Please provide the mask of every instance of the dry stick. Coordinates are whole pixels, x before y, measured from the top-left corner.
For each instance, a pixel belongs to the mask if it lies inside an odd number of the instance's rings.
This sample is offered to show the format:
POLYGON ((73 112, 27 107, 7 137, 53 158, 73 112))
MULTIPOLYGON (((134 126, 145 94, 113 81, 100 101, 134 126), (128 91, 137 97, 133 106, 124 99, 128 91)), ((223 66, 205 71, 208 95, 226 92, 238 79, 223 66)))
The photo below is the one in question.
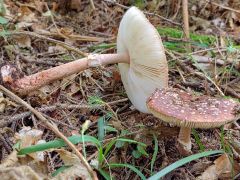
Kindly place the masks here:
MULTIPOLYGON (((75 34, 71 34, 67 35, 64 35, 68 37, 67 38, 73 39, 79 41, 83 41, 90 42, 88 41, 94 42, 98 42, 109 41, 115 38, 116 37, 112 37, 112 36, 108 38, 97 37, 91 36, 87 36, 75 34)), ((58 37, 61 36, 57 33, 46 31, 42 32, 37 33, 41 35, 50 36, 58 37)))
POLYGON ((83 156, 69 140, 59 131, 57 127, 49 122, 48 121, 40 112, 35 109, 30 105, 19 97, 1 85, 0 84, 0 89, 8 96, 15 100, 17 102, 21 104, 31 111, 32 113, 36 115, 37 119, 38 118, 59 137, 64 140, 64 141, 76 154, 82 162, 83 164, 87 169, 89 173, 94 180, 96 180, 98 179, 95 173, 91 167, 88 163, 87 161, 83 156))
POLYGON ((94 4, 93 0, 90 0, 90 4, 93 10, 95 10, 96 9, 94 4))
MULTIPOLYGON (((186 39, 187 40, 189 40, 190 36, 189 29, 189 22, 188 7, 188 0, 182 0, 182 5, 183 15, 184 31, 186 39)), ((192 50, 191 49, 191 47, 189 43, 187 47, 188 51, 192 50)))
POLYGON ((214 50, 218 50, 222 52, 225 51, 227 51, 227 48, 223 47, 216 47, 214 48, 210 48, 196 51, 188 54, 189 55, 193 55, 201 53, 210 51, 214 50))
POLYGON ((49 41, 57 44, 62 46, 68 50, 76 52, 76 53, 81 55, 85 57, 88 55, 89 54, 87 54, 72 46, 64 42, 60 41, 47 37, 43 36, 33 32, 25 31, 20 31, 18 32, 9 32, 10 35, 25 35, 35 37, 49 41))
POLYGON ((224 9, 232 11, 236 13, 239 13, 240 15, 240 10, 237 10, 223 5, 219 4, 218 3, 207 0, 206 0, 207 2, 215 5, 224 9))

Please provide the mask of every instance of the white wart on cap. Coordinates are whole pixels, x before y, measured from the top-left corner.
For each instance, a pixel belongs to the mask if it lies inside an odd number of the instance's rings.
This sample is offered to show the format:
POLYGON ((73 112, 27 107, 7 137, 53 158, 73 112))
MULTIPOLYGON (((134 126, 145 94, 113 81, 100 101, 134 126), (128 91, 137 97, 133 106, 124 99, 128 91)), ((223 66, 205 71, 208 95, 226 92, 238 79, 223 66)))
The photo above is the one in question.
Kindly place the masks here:
POLYGON ((181 90, 177 89, 163 89, 161 90, 156 90, 153 94, 148 100, 147 104, 149 109, 151 113, 163 120, 177 125, 181 127, 196 128, 211 128, 218 127, 225 124, 238 119, 240 115, 235 112, 235 110, 240 104, 230 99, 223 99, 206 96, 195 96, 181 90))
POLYGON ((126 91, 128 96, 135 108, 142 112, 147 113, 149 112, 146 105, 146 101, 148 97, 153 93, 156 88, 163 88, 168 86, 168 67, 164 50, 161 39, 157 31, 140 10, 135 7, 131 7, 125 14, 121 20, 117 40, 117 53, 121 54, 128 53, 130 58, 130 64, 119 63, 119 68, 122 80, 126 91))

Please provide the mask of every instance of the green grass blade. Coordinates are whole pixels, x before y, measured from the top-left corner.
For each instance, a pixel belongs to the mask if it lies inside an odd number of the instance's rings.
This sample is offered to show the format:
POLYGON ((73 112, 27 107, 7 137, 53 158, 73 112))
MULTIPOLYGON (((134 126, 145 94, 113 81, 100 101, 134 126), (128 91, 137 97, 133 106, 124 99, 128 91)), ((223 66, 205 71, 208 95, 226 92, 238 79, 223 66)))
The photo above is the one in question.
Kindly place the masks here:
POLYGON ((136 173, 141 179, 146 180, 146 177, 135 167, 129 164, 109 164, 109 167, 112 168, 121 168, 119 167, 123 168, 121 167, 126 167, 130 169, 136 173))
POLYGON ((105 127, 105 131, 108 132, 116 132, 117 134, 118 130, 116 128, 106 125, 105 127))
POLYGON ((101 141, 104 139, 105 133, 105 117, 103 116, 104 117, 100 117, 98 120, 98 140, 101 141))
POLYGON ((110 175, 105 171, 101 169, 98 169, 99 173, 106 179, 104 180, 111 180, 112 179, 110 175))
POLYGON ((72 166, 64 166, 66 165, 62 166, 52 173, 52 177, 54 177, 65 170, 66 169, 70 168, 72 166))
POLYGON ((111 43, 107 44, 105 43, 101 43, 103 44, 95 45, 91 47, 90 48, 91 51, 98 50, 100 49, 101 50, 110 48, 115 47, 116 47, 116 43, 111 43))
POLYGON ((149 178, 147 179, 150 180, 158 180, 170 172, 183 165, 194 160, 204 157, 209 156, 215 154, 225 153, 223 152, 225 151, 220 150, 217 150, 213 151, 208 151, 192 155, 184 158, 168 166, 157 173, 149 178))
MULTIPOLYGON (((46 143, 39 144, 31 146, 21 149, 18 153, 18 155, 23 155, 35 152, 47 150, 53 148, 59 148, 67 145, 65 143, 63 140, 59 139, 58 139, 56 140, 50 141, 46 143)), ((90 142, 94 144, 98 147, 102 146, 101 145, 99 141, 94 137, 92 136, 84 135, 84 141, 86 142, 90 142)), ((67 139, 73 143, 73 144, 82 143, 82 136, 78 135, 75 135, 70 137, 67 139)))
POLYGON ((158 142, 157 138, 155 134, 153 134, 154 140, 154 151, 151 161, 151 176, 153 172, 153 167, 157 157, 158 149, 158 142))
POLYGON ((123 138, 119 138, 115 140, 118 141, 131 143, 134 143, 140 145, 144 147, 146 147, 146 144, 145 144, 141 142, 136 141, 131 139, 123 138))
POLYGON ((105 158, 105 156, 104 156, 102 147, 101 147, 99 148, 98 149, 98 157, 99 165, 100 167, 103 162, 105 158))
POLYGON ((107 144, 104 152, 104 153, 105 158, 112 147, 116 142, 116 140, 113 140, 111 141, 107 144))

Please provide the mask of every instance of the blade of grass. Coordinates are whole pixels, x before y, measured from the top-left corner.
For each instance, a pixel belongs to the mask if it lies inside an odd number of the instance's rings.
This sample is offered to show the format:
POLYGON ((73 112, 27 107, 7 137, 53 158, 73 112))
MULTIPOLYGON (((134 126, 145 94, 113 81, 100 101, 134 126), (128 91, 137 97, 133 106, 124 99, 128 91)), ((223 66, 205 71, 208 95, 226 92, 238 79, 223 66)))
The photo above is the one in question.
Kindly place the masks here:
POLYGON ((157 157, 158 149, 158 142, 157 138, 155 134, 153 134, 154 140, 154 151, 151 161, 151 176, 153 172, 153 167, 157 157))
MULTIPOLYGON (((53 148, 59 148, 67 145, 66 144, 63 140, 58 139, 56 140, 50 141, 46 143, 39 144, 31 146, 21 149, 18 153, 18 155, 23 155, 35 152, 47 150, 53 148)), ((84 135, 84 138, 85 142, 90 142, 94 144, 99 148, 101 147, 101 145, 99 141, 94 137, 92 136, 84 135)), ((73 144, 82 143, 82 137, 78 135, 75 135, 68 138, 73 144)))
POLYGON ((107 180, 111 180, 112 179, 110 175, 105 171, 102 169, 98 169, 99 173, 107 180))
POLYGON ((145 144, 141 142, 136 141, 131 139, 122 138, 118 138, 118 139, 115 140, 118 141, 131 143, 134 143, 140 145, 144 147, 146 147, 146 144, 145 144))
POLYGON ((213 151, 208 151, 192 155, 184 158, 168 166, 157 173, 149 178, 147 179, 150 180, 158 180, 170 172, 183 165, 194 160, 204 157, 209 156, 215 154, 225 153, 223 152, 225 151, 220 150, 217 150, 213 151))
POLYGON ((105 133, 105 117, 103 116, 104 117, 100 117, 98 120, 98 139, 100 142, 104 139, 105 133))
POLYGON ((146 177, 135 167, 129 164, 109 164, 110 169, 111 168, 115 168, 126 167, 130 169, 136 173, 141 179, 146 180, 146 177))
POLYGON ((108 144, 107 143, 104 153, 105 158, 112 147, 116 142, 115 138, 114 140, 110 141, 108 144))
POLYGON ((70 168, 72 166, 63 165, 65 166, 62 166, 52 173, 52 177, 54 177, 65 170, 66 169, 70 168))

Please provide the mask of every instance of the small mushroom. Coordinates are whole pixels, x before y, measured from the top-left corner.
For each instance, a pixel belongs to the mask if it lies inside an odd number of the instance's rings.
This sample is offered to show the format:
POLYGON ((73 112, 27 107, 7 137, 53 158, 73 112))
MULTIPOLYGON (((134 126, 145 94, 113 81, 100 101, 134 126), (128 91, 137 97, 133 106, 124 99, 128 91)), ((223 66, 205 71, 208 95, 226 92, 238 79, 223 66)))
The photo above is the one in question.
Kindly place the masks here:
POLYGON ((148 112, 146 105, 146 100, 156 88, 160 88, 167 87, 168 83, 168 68, 165 54, 161 39, 157 31, 140 10, 135 7, 131 7, 125 14, 122 19, 119 28, 117 40, 117 54, 90 54, 88 57, 68 63, 31 75, 20 78, 16 74, 16 68, 8 65, 0 67, 0 76, 4 84, 19 94, 26 94, 54 81, 84 70, 88 68, 115 63, 119 63, 119 68, 124 86, 128 96, 132 103, 139 111, 148 112))
POLYGON ((147 101, 147 106, 150 112, 155 116, 166 122, 174 124, 180 127, 180 130, 178 139, 179 145, 183 148, 183 152, 191 152, 191 137, 190 139, 191 132, 191 128, 200 128, 205 129, 219 127, 227 123, 231 122, 240 118, 240 114, 236 110, 240 105, 240 104, 232 100, 228 99, 214 98, 215 97, 193 95, 178 89, 171 88, 167 89, 160 89, 162 90, 157 89, 147 101))

